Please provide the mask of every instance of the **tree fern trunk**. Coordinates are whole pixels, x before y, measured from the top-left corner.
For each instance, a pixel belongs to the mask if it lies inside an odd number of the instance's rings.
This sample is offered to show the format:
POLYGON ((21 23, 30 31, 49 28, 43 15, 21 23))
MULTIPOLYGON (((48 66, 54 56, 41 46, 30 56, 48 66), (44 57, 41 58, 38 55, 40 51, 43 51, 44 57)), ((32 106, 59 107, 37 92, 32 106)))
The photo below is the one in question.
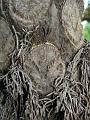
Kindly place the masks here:
MULTIPOLYGON (((2 65, 0 64, 1 75, 0 78, 0 111, 4 111, 0 113, 0 120, 60 120, 89 120, 89 91, 90 93, 89 86, 89 45, 85 46, 82 34, 81 17, 83 10, 83 0, 38 0, 31 1, 29 0, 0 0, 0 19, 1 23, 0 27, 2 30, 0 33, 0 45, 3 51, 2 55, 9 59, 3 59, 2 65), (9 45, 6 42, 2 43, 2 38, 12 43, 9 45), (2 27, 5 27, 4 23, 9 27, 6 30, 2 27), (10 35, 13 36, 9 38, 9 41, 6 37, 10 35), (4 50, 3 45, 6 46, 7 49, 4 50), (1 34, 5 32, 7 34, 1 34), (7 60, 10 62, 5 62, 7 60), (9 50, 10 45, 12 45, 10 48, 9 50)), ((1 56, 0 60, 2 60, 1 56)))

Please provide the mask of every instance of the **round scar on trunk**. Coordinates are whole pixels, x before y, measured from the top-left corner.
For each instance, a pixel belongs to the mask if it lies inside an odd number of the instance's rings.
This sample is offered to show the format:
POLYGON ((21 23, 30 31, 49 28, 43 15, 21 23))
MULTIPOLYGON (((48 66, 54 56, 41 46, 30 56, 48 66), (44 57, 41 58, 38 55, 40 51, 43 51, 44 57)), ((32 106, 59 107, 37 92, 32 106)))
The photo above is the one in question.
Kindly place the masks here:
POLYGON ((62 20, 64 21, 62 21, 65 31, 65 33, 69 39, 72 45, 77 49, 81 47, 84 42, 83 43, 84 39, 83 41, 82 27, 81 22, 80 12, 78 7, 76 1, 75 2, 72 0, 67 0, 63 8, 62 13, 62 20))
POLYGON ((10 14, 15 21, 19 22, 19 24, 22 24, 27 26, 28 25, 38 24, 40 20, 41 21, 43 18, 44 20, 45 14, 46 14, 50 4, 50 0, 9 0, 9 10, 10 14))
POLYGON ((7 69, 10 64, 10 55, 14 49, 15 45, 15 41, 14 41, 12 33, 7 22, 2 18, 0 18, 0 70, 2 71, 7 69))
POLYGON ((65 65, 62 60, 60 56, 60 52, 59 51, 53 44, 49 43, 44 43, 46 44, 43 44, 36 46, 31 49, 30 53, 25 56, 24 67, 24 69, 28 74, 29 75, 33 78, 33 82, 35 87, 44 94, 51 92, 54 89, 51 86, 52 82, 53 84, 54 79, 60 76, 62 78, 63 78, 65 71, 65 65))

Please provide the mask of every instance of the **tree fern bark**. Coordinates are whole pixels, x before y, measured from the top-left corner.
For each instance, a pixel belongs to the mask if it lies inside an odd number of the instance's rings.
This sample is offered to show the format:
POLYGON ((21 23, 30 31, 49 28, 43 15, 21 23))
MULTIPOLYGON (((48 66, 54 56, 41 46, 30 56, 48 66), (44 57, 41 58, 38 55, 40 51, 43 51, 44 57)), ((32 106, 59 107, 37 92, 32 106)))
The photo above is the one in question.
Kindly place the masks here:
MULTIPOLYGON (((28 0, 0 0, 0 19, 6 22, 10 30, 9 34, 12 34, 14 42, 11 43, 14 50, 10 49, 10 58, 8 54, 5 54, 5 58, 9 58, 9 64, 7 64, 6 70, 0 65, 0 69, 2 69, 0 76, 0 120, 89 120, 90 104, 89 95, 90 91, 89 80, 89 73, 90 69, 89 60, 89 43, 85 44, 83 39, 81 21, 81 17, 83 10, 83 1, 81 0, 37 0, 32 1, 28 0), (15 41, 15 47, 12 45, 15 41)), ((0 45, 3 49, 3 43, 1 37, 5 38, 4 34, 0 33, 0 45)), ((3 33, 5 33, 5 29, 2 29, 3 33)), ((11 37, 10 37, 9 41, 11 42, 11 37)), ((7 48, 9 47, 7 43, 7 48)), ((3 51, 4 56, 5 51, 3 51)))

